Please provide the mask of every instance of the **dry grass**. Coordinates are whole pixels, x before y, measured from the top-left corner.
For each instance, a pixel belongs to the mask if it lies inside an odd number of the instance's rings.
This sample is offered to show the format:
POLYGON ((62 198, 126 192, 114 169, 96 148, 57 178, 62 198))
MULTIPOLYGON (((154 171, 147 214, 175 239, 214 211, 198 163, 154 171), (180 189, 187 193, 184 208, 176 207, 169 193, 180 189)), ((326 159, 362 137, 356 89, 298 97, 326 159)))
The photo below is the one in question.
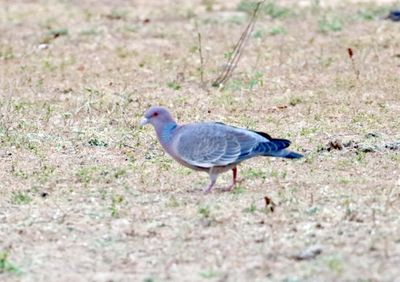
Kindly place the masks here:
MULTIPOLYGON (((331 140, 354 141, 365 147, 399 141, 400 118, 400 25, 379 19, 391 5, 385 4, 352 4, 341 2, 336 6, 277 4, 263 10, 234 76, 223 89, 201 86, 196 21, 202 36, 205 79, 210 85, 246 23, 246 2, 230 1, 91 1, 22 0, 0 2, 0 281, 309 281, 392 281, 399 279, 400 249, 400 156, 398 151, 385 149, 369 153, 359 149, 321 150, 331 140), (168 105, 179 121, 214 120, 265 131, 276 137, 291 138, 295 149, 308 155, 304 160, 296 162, 261 158, 250 161, 240 167, 238 175, 246 180, 232 193, 202 194, 201 190, 208 182, 208 176, 180 167, 163 153, 151 128, 138 128, 138 120, 149 105, 168 105), (311 260, 296 261, 293 257, 309 246, 321 245, 322 253, 311 260), (361 73, 358 81, 347 52, 349 46, 354 50, 354 65, 361 73), (278 204, 273 213, 265 208, 265 195, 278 204)), ((230 175, 225 175, 219 182, 229 181, 230 175)))

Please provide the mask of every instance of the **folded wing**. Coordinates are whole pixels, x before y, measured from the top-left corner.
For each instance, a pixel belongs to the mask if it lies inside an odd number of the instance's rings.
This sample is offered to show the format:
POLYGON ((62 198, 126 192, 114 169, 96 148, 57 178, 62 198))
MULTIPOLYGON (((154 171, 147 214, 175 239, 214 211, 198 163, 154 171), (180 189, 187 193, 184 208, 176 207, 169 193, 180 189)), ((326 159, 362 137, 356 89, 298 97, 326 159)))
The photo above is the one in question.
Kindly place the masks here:
POLYGON ((215 166, 225 166, 231 164, 237 163, 257 155, 264 155, 284 149, 291 143, 286 140, 280 140, 276 143, 271 141, 276 139, 269 140, 270 136, 266 134, 247 130, 225 125, 220 123, 199 123, 184 126, 181 131, 177 134, 176 149, 180 158, 189 164, 198 167, 209 168, 215 166))

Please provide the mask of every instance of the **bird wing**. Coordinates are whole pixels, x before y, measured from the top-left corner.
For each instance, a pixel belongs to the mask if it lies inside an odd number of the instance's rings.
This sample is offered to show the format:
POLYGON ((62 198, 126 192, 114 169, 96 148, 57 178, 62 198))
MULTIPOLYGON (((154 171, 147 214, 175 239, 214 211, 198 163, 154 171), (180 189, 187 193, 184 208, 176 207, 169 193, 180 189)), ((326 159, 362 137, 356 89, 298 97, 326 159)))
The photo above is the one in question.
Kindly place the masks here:
POLYGON ((249 157, 255 148, 262 142, 268 142, 268 139, 254 132, 229 126, 219 123, 199 123, 184 126, 177 134, 176 147, 175 147, 179 157, 190 165, 207 168, 215 166, 224 166, 239 162, 249 157))

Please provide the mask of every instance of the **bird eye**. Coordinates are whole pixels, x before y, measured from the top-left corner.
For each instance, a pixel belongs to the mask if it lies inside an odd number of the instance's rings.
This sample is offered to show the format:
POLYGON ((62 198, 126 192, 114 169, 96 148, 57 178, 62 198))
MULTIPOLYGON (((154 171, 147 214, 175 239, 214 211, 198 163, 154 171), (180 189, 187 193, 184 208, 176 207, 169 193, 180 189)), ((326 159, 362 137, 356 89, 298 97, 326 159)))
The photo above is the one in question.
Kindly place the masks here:
POLYGON ((152 115, 154 116, 158 116, 158 112, 156 112, 152 115))

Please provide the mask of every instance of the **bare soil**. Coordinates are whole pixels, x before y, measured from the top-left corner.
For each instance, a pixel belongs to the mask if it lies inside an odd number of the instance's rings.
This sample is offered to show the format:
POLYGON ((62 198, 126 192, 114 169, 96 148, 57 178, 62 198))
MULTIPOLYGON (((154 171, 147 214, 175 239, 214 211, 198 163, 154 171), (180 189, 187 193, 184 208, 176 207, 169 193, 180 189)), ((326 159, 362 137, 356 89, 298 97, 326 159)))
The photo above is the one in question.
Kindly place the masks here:
MULTIPOLYGON (((0 281, 400 281, 400 145, 400 66, 400 24, 382 19, 399 2, 299 1, 279 1, 265 3, 239 64, 230 80, 221 88, 211 87, 247 22, 251 6, 248 2, 207 0, 197 1, 48 0, 0 1, 0 281), (201 191, 208 183, 208 176, 182 167, 164 153, 151 127, 140 128, 138 123, 144 111, 151 105, 166 105, 180 122, 217 121, 266 132, 275 137, 291 139, 292 149, 307 155, 300 161, 264 158, 250 160, 239 167, 239 177, 244 180, 232 193, 216 190, 206 196, 201 191), (200 65, 198 31, 201 35, 204 65, 200 65), (348 48, 352 48, 353 60, 349 57, 348 48), (200 80, 201 70, 204 74, 204 85, 200 80)), ((231 174, 224 174, 217 184, 222 187, 229 183, 231 174)))

